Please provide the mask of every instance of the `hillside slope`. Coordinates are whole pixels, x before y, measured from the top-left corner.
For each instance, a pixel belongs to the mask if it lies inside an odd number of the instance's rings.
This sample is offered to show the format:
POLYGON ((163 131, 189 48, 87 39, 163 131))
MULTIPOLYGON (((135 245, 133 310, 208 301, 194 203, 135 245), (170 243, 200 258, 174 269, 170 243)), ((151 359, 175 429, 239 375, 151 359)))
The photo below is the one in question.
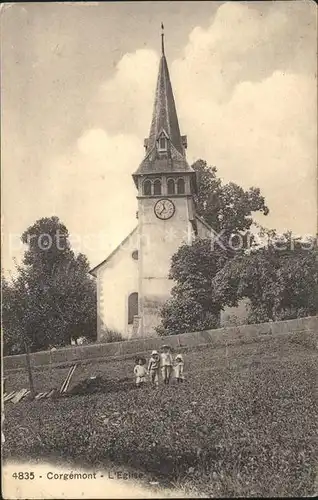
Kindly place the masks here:
MULTIPOLYGON (((86 365, 79 368, 73 386, 90 375, 101 376, 105 382, 101 393, 76 395, 54 401, 22 402, 15 405, 6 404, 4 458, 39 458, 59 456, 99 467, 110 461, 138 469, 182 486, 187 485, 203 494, 214 496, 299 496, 312 495, 315 476, 315 456, 314 451, 317 411, 315 395, 318 362, 316 349, 292 342, 292 335, 255 344, 216 349, 207 348, 188 352, 185 357, 187 379, 183 385, 172 384, 168 387, 136 389, 132 379, 133 361, 123 361, 86 365)), ((68 369, 52 371, 39 372, 36 382, 38 390, 61 383, 68 369)), ((19 373, 9 375, 8 390, 26 385, 25 375, 19 373)))

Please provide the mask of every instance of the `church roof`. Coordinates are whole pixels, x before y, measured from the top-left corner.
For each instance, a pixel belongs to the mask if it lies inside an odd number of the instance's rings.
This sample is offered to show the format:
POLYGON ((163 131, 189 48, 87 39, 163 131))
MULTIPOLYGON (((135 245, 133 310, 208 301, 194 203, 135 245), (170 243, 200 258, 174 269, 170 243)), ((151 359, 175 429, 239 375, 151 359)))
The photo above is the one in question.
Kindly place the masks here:
POLYGON ((138 224, 119 245, 109 254, 107 258, 90 270, 89 269, 89 274, 94 275, 92 276, 97 277, 97 271, 103 266, 110 261, 110 260, 114 255, 118 253, 118 251, 124 247, 124 246, 128 241, 134 234, 137 230, 138 226, 138 224))
POLYGON ((196 213, 195 218, 205 226, 208 230, 213 231, 213 229, 202 217, 197 214, 196 213))
POLYGON ((148 146, 149 150, 152 149, 160 132, 163 130, 169 138, 174 147, 183 155, 184 150, 181 137, 178 120, 169 72, 166 58, 164 52, 163 52, 160 59, 159 70, 155 95, 155 99, 151 124, 148 142, 148 146))
POLYGON ((168 67, 167 61, 165 56, 163 34, 162 35, 162 50, 155 94, 155 99, 152 118, 149 135, 145 142, 146 146, 146 154, 137 171, 132 175, 136 183, 136 176, 154 173, 175 172, 177 173, 194 172, 187 162, 185 154, 185 137, 181 136, 172 87, 168 67), (164 136, 168 139, 167 151, 162 151, 158 150, 157 145, 158 138, 164 136))

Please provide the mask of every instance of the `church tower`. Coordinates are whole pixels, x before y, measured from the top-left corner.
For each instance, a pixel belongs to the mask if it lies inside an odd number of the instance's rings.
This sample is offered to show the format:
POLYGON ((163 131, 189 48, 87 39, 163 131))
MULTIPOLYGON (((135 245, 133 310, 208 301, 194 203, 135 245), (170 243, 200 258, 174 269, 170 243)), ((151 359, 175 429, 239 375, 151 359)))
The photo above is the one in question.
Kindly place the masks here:
POLYGON ((209 238, 212 230, 208 224, 195 213, 194 195, 197 190, 195 171, 189 166, 186 157, 187 137, 181 135, 164 47, 164 36, 162 32, 160 63, 149 135, 144 141, 145 157, 133 175, 133 179, 137 189, 138 215, 137 225, 108 257, 89 272, 97 278, 97 336, 102 341, 110 330, 118 331, 125 338, 156 336, 156 327, 160 322, 160 309, 164 302, 171 297, 171 289, 174 283, 169 278, 172 257, 184 242, 190 243, 194 237, 209 238))
POLYGON ((139 241, 138 264, 138 313, 139 321, 138 336, 155 336, 155 327, 160 323, 159 310, 162 304, 170 297, 170 292, 174 282, 168 278, 171 262, 171 258, 183 242, 187 241, 196 233, 197 227, 193 195, 196 191, 196 178, 194 170, 187 163, 185 150, 187 146, 187 137, 181 135, 164 47, 164 35, 162 32, 161 49, 161 56, 152 118, 149 135, 144 142, 145 156, 138 169, 132 176, 138 191, 138 237, 139 241))

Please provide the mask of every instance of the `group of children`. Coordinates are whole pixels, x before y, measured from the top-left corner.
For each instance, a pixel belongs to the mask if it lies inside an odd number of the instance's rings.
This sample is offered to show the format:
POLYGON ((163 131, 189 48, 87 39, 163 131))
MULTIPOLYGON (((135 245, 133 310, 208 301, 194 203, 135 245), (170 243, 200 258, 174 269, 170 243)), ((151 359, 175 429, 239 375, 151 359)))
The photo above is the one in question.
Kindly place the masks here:
POLYGON ((142 358, 138 359, 134 368, 134 372, 136 379, 136 384, 139 388, 146 380, 147 375, 149 375, 151 383, 155 386, 159 386, 159 373, 161 368, 162 379, 165 385, 168 385, 170 381, 173 370, 178 383, 184 381, 184 361, 182 355, 178 354, 173 361, 173 359, 169 345, 163 345, 161 355, 155 350, 153 350, 147 368, 146 367, 146 360, 142 358))

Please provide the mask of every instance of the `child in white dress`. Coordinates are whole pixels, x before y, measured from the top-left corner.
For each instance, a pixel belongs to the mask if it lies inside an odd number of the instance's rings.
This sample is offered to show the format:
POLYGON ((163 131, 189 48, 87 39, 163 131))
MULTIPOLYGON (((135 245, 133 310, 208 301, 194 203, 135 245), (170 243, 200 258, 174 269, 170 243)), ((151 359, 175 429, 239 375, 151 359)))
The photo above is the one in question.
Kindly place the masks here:
POLYGON ((178 354, 175 359, 175 364, 174 368, 175 372, 175 376, 178 383, 181 382, 183 382, 184 378, 184 362, 183 358, 181 354, 178 354))
POLYGON ((139 359, 138 359, 136 364, 134 368, 134 372, 136 379, 136 386, 139 387, 146 382, 147 368, 146 370, 145 364, 145 360, 141 358, 139 359))

